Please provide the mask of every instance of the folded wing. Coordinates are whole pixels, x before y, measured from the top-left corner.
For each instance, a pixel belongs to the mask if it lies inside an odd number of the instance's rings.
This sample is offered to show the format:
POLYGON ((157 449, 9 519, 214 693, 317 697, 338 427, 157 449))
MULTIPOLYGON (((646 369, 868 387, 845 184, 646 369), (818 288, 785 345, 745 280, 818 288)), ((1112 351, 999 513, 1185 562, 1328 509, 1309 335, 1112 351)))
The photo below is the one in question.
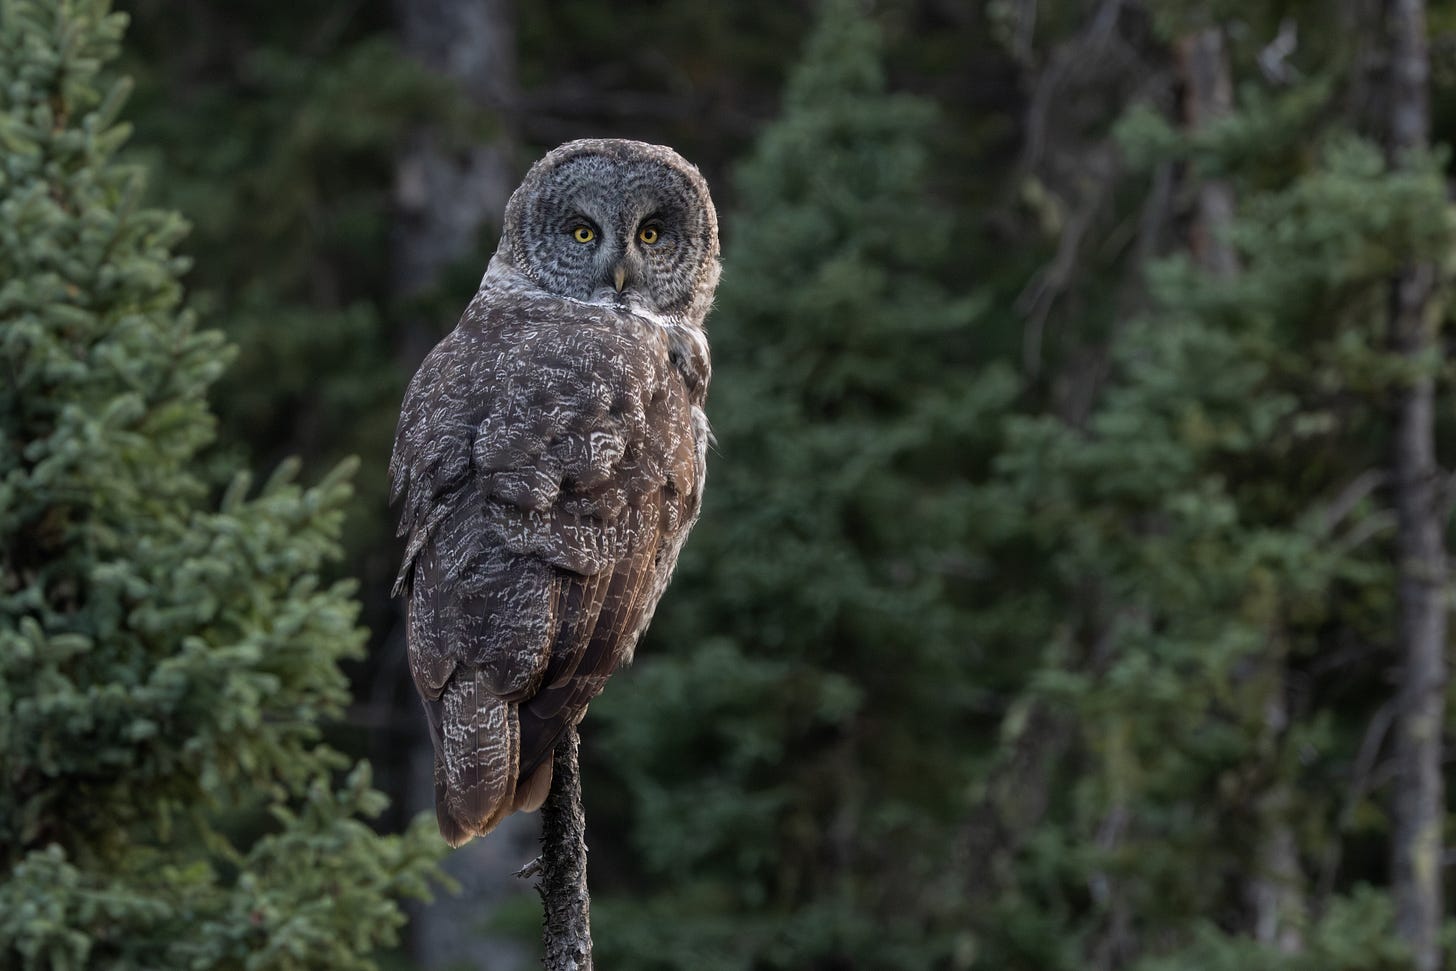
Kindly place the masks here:
POLYGON ((614 669, 629 657, 660 596, 699 506, 705 429, 698 390, 689 391, 658 327, 608 310, 577 314, 566 324, 546 326, 550 308, 525 301, 493 300, 483 292, 456 330, 433 351, 409 386, 391 464, 393 498, 404 501, 400 533, 409 537, 397 589, 408 594, 410 664, 434 740, 437 815, 442 833, 453 846, 487 832, 511 811, 537 809, 550 787, 550 754, 565 726, 579 720, 614 669))

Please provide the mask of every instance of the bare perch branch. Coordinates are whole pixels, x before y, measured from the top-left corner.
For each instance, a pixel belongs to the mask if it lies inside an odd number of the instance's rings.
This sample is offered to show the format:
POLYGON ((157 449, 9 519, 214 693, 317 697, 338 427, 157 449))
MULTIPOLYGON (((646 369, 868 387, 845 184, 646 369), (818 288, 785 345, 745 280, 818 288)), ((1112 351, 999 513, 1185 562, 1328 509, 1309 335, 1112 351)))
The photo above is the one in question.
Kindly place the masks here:
POLYGON ((593 968, 590 926, 590 902, 586 878, 587 854, 584 811, 582 807, 578 756, 579 738, 574 725, 569 725, 558 742, 553 755, 553 780, 550 793, 542 809, 542 851, 539 863, 541 878, 537 885, 544 907, 543 938, 545 953, 542 966, 549 971, 589 971, 593 968))
POLYGON ((1335 529, 1361 502, 1377 489, 1387 484, 1389 480, 1388 471, 1380 469, 1367 469, 1344 486, 1340 491, 1319 514, 1320 527, 1327 533, 1332 533, 1335 529))

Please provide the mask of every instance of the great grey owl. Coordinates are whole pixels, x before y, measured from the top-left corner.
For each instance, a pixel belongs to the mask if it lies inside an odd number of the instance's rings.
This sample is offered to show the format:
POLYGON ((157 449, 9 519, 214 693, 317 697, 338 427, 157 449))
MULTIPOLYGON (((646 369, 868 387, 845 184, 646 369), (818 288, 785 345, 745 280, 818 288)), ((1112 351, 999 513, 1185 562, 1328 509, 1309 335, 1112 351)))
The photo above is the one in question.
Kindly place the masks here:
POLYGON ((720 273, 716 212, 697 168, 669 148, 624 140, 580 140, 561 145, 532 166, 506 207, 501 242, 458 326, 430 352, 407 388, 390 465, 392 500, 404 499, 400 535, 409 537, 395 592, 407 595, 409 662, 433 740, 436 809, 440 832, 453 847, 488 832, 512 811, 537 809, 550 791, 553 748, 566 726, 578 722, 615 668, 629 659, 668 582, 684 539, 699 514, 709 430, 703 407, 710 373, 704 323, 720 273))

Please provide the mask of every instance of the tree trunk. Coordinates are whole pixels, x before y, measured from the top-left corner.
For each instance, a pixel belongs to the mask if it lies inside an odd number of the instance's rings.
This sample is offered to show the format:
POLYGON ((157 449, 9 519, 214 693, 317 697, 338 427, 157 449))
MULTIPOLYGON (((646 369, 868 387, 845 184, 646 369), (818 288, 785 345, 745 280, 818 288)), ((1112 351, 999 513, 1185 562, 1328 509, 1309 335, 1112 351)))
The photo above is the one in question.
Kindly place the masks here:
MULTIPOLYGON (((443 146, 439 134, 425 127, 415 131, 397 162, 395 185, 396 215, 393 240, 394 292, 407 297, 433 287, 445 267, 473 252, 486 225, 497 225, 517 178, 514 112, 517 101, 514 6, 511 0, 395 0, 396 17, 405 49, 425 66, 459 84, 469 98, 496 121, 493 139, 454 152, 443 146)), ((413 368, 439 337, 437 326, 406 322, 402 353, 413 368)))
MULTIPOLYGON (((1243 890, 1253 916, 1253 929, 1256 940, 1290 954, 1304 946, 1300 929, 1306 909, 1296 841, 1287 816, 1291 796, 1286 783, 1277 777, 1257 801, 1258 833, 1255 862, 1243 890)), ((1176 46, 1184 93, 1183 109, 1185 126, 1193 132, 1229 115, 1233 109, 1231 73, 1221 28, 1209 28, 1182 38, 1176 46)), ((1225 179, 1205 179, 1198 187, 1196 215, 1190 233, 1190 247, 1195 261, 1206 273, 1228 280, 1241 271, 1237 255, 1228 237, 1237 206, 1233 186, 1225 179)), ((1264 693, 1265 730, 1276 742, 1287 726, 1285 654, 1276 631, 1271 631, 1265 654, 1252 678, 1264 693)))
MULTIPOLYGON (((434 288, 447 267, 480 251, 483 236, 498 223, 517 177, 514 113, 517 100, 516 31, 513 0, 394 0, 395 21, 403 50, 428 69, 454 83, 495 125, 492 140, 459 148, 448 145, 441 134, 424 126, 414 130, 396 160, 391 253, 391 289, 398 302, 434 288)), ((536 815, 513 814, 486 839, 475 840, 448 855, 443 868, 460 885, 459 895, 444 895, 413 910, 409 943, 414 960, 422 969, 481 965, 499 971, 517 971, 530 965, 530 950, 510 935, 486 929, 496 907, 524 889, 511 874, 531 852, 539 831, 536 815)), ((433 806, 432 747, 411 690, 405 688, 412 740, 407 747, 414 774, 406 803, 415 812, 433 806)), ((440 336, 455 324, 455 317, 415 316, 398 319, 397 348, 402 365, 411 373, 440 336)), ((382 672, 396 683, 409 682, 403 635, 390 639, 396 653, 382 672)), ((464 291, 453 297, 457 313, 472 295, 464 291)), ((485 270, 483 252, 475 279, 485 270)))
MULTIPOLYGON (((1184 116, 1186 128, 1196 131, 1232 112, 1232 84, 1222 32, 1219 28, 1209 28, 1183 38, 1177 45, 1178 60, 1184 87, 1184 116)), ((1195 261, 1208 272, 1223 278, 1232 277, 1239 269, 1236 253, 1226 237, 1236 208, 1233 187, 1224 179, 1205 179, 1199 187, 1197 199, 1197 213, 1191 233, 1191 247, 1195 261)))
POLYGON ((543 966, 547 971, 591 971, 593 966, 590 927, 590 901, 586 878, 587 854, 584 811, 582 807, 578 755, 579 739, 575 726, 566 729, 554 751, 552 788, 542 809, 542 831, 541 878, 537 888, 542 898, 544 911, 543 930, 544 957, 543 966))
MULTIPOLYGON (((1441 965, 1439 934, 1442 915, 1442 831, 1445 809, 1441 764, 1447 666, 1445 657, 1447 618, 1445 603, 1447 572, 1443 514, 1434 444, 1434 377, 1426 359, 1437 350, 1433 304, 1435 267, 1427 261, 1406 267, 1392 287, 1390 336, 1394 351, 1419 372, 1397 398, 1394 476, 1397 531, 1400 670, 1396 722, 1396 779, 1392 856, 1392 876, 1398 932, 1412 949, 1417 971, 1436 971, 1441 965)), ((1386 0, 1384 7, 1389 70, 1388 106, 1390 155, 1394 165, 1402 167, 1429 144, 1428 61, 1424 0, 1386 0)))

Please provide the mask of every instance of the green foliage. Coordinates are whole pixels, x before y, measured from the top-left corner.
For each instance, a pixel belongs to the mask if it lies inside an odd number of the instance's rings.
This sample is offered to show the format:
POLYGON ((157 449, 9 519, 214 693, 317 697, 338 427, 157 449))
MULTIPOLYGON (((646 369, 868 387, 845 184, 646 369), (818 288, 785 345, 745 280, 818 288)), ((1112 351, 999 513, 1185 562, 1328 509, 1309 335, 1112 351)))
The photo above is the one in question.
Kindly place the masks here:
MULTIPOLYGON (((348 560, 382 564, 378 551, 392 541, 383 477, 371 473, 386 464, 402 386, 409 376, 398 356, 404 322, 425 311, 443 335, 459 312, 459 285, 443 301, 437 292, 418 295, 415 305, 396 299, 389 262, 394 161, 417 129, 429 125, 445 151, 462 151, 491 135, 490 120, 471 110, 464 95, 407 56, 379 26, 375 9, 344 19, 331 9, 303 10, 295 3, 179 9, 173 4, 140 3, 126 66, 138 79, 136 122, 145 142, 130 152, 158 175, 148 192, 161 205, 187 213, 195 227, 187 246, 199 263, 188 279, 196 304, 237 349, 237 361, 217 383, 220 462, 276 463, 283 455, 300 454, 311 472, 322 472, 348 455, 359 455, 366 470, 349 505, 348 560)), ((470 285, 479 278, 484 252, 468 253, 470 285)), ((381 584, 388 569, 381 565, 363 580, 381 584)))
MULTIPOLYGON (((1019 519, 1043 547, 1052 597, 1065 604, 1061 639, 1032 676, 1031 703, 1056 714, 1073 738, 1050 785, 1061 790, 1018 863, 1021 898, 1062 917, 1040 933, 1101 942, 1125 959, 1147 955, 1142 967, 1401 967, 1406 959, 1390 935, 1390 904, 1378 889, 1323 900, 1324 920, 1312 922, 1312 873, 1319 868, 1332 888, 1382 876, 1356 863, 1371 820, 1385 827, 1379 803, 1349 785, 1366 725, 1377 722, 1392 641, 1391 512, 1374 484, 1388 450, 1385 394, 1412 376, 1384 347, 1389 280, 1412 259, 1444 260, 1452 245, 1453 222, 1436 160, 1407 172, 1390 171, 1377 148, 1324 121, 1312 154, 1303 138, 1267 138, 1272 120, 1323 98, 1318 84, 1275 102, 1262 98, 1202 134, 1182 136, 1143 110, 1121 128, 1146 164, 1174 157, 1231 180, 1240 214, 1223 232, 1243 267, 1231 278, 1202 270, 1180 253, 1145 267, 1151 312, 1125 325, 1111 351, 1112 371, 1090 417, 1075 424, 1053 414, 1010 418, 990 489, 1023 510, 1019 519), (1280 922, 1304 940, 1293 955, 1214 926, 1207 915, 1244 912, 1260 879, 1294 896, 1280 922), (1373 646, 1328 661, 1350 642, 1373 646), (1270 848, 1282 839, 1291 847, 1282 859, 1270 848)), ((1081 967, 1086 953, 1047 954, 1040 942, 987 926, 988 967, 1081 967)))
MULTIPOLYGON (((1356 4, 1168 1, 1160 4, 825 2, 802 59, 786 56, 807 8, 786 4, 570 3, 517 10, 518 103, 504 107, 525 156, 573 134, 613 133, 675 144, 714 178, 727 247, 710 409, 717 435, 704 514, 638 663, 595 705, 585 733, 599 962, 638 969, 1401 969, 1390 894, 1386 708, 1394 643, 1389 399, 1421 369, 1438 376, 1442 458, 1453 450, 1449 364, 1401 361, 1386 352, 1391 276, 1410 259, 1433 259, 1448 295, 1453 237, 1444 150, 1396 173, 1364 131, 1380 102, 1379 45, 1356 4), (1187 130, 1186 40, 1222 24, 1237 109, 1187 130), (1238 254, 1236 275, 1200 268, 1198 196, 1213 179, 1228 190, 1236 217, 1213 234, 1238 254), (778 121, 755 132, 786 72, 778 121), (715 177, 753 139, 732 183, 715 177)), ((398 51, 387 5, 191 4, 136 0, 129 53, 140 142, 123 156, 161 174, 146 192, 192 218, 193 302, 238 352, 180 308, 177 218, 145 208, 139 175, 117 161, 123 89, 97 86, 119 26, 97 4, 0 3, 0 688, 7 716, 0 724, 0 966, 356 966, 394 933, 398 893, 422 889, 424 832, 381 840, 362 826, 381 800, 316 731, 346 700, 335 666, 361 643, 347 589, 326 583, 345 500, 364 510, 348 540, 379 636, 392 624, 382 467, 415 320, 446 329, 479 275, 489 238, 435 292, 402 302, 389 279, 395 158, 422 125, 449 151, 492 138, 494 122, 398 51), (312 481, 353 451, 373 470, 350 501, 347 467, 304 489, 289 466, 256 492, 236 470, 245 451, 267 462, 300 450, 312 481)), ((1431 7, 1435 142, 1455 132, 1450 9, 1431 7)), ((535 899, 520 900, 514 923, 535 925, 535 899)))
POLYGON ((1401 971, 1411 966, 1408 951, 1395 939, 1393 911, 1387 896, 1368 887, 1358 888, 1349 896, 1332 899, 1326 914, 1312 927, 1303 948, 1285 951, 1260 945, 1248 939, 1228 935, 1209 923, 1198 928, 1192 944, 1176 956, 1139 962, 1135 971, 1328 971, 1401 971))
POLYGON ((932 862, 958 820, 968 758, 956 738, 970 721, 972 647, 958 630, 975 519, 962 480, 988 425, 1014 389, 1004 378, 967 385, 952 369, 973 359, 978 300, 953 297, 937 281, 950 253, 950 223, 924 193, 926 137, 935 115, 920 99, 886 93, 877 27, 844 4, 829 4, 788 87, 783 112, 739 171, 725 281, 712 322, 716 371, 711 410, 718 439, 705 511, 637 671, 594 706, 594 717, 631 793, 636 845, 656 892, 640 908, 613 901, 597 926, 605 960, 642 967, 701 966, 705 949, 722 968, 804 968, 854 956, 859 967, 918 967, 953 949, 961 913, 942 885, 956 880, 932 862))
POLYGON ((177 215, 141 207, 142 172, 114 160, 128 130, 115 122, 128 88, 103 72, 116 53, 124 19, 100 0, 6 0, 0 9, 0 136, 6 147, 0 184, 0 547, 0 748, 7 754, 0 796, 0 950, 8 967, 370 967, 369 952, 392 941, 403 918, 394 899, 423 893, 433 854, 427 828, 382 838, 360 822, 383 808, 361 765, 337 789, 333 779, 350 763, 319 741, 319 722, 339 714, 348 694, 338 661, 358 654, 363 640, 348 584, 322 584, 318 573, 336 553, 351 464, 341 465, 314 487, 297 486, 287 463, 255 494, 241 471, 216 505, 194 465, 215 430, 205 397, 232 355, 215 331, 201 331, 181 302, 182 261, 171 250, 185 229, 177 215), (272 822, 251 844, 229 837, 212 821, 218 811, 266 807, 272 822))
MULTIPOLYGON (((1389 399, 1415 372, 1386 349, 1390 279, 1411 260, 1433 260, 1449 280, 1454 225, 1439 151, 1398 172, 1340 113, 1351 70, 1343 46, 1312 44, 1297 84, 1261 85, 1241 44, 1230 42, 1242 86, 1235 113, 1191 132, 1173 123, 1168 101, 1080 118, 1087 131, 1114 131, 1122 170, 1071 256, 1080 275, 1046 377, 1019 378, 992 358, 1022 323, 997 309, 999 281, 1028 273, 1024 254, 984 252, 969 284, 951 214, 933 205, 935 118, 922 100, 886 93, 874 23, 850 4, 828 3, 775 121, 740 170, 720 305, 710 323, 718 368, 710 406, 718 437, 704 514, 636 669, 593 708, 630 811, 641 878, 598 904, 603 954, 631 966, 745 968, 1398 968, 1410 961, 1395 935, 1385 864, 1387 796, 1371 778, 1393 652, 1392 509, 1380 476, 1389 456, 1389 399), (1237 214, 1215 237, 1232 247, 1241 269, 1230 277, 1201 268, 1190 245, 1156 246, 1160 179, 1180 235, 1211 179, 1230 189, 1237 214), (1137 225, 1150 226, 1146 251, 1126 244, 1137 225)), ((1177 5, 1153 24, 1160 45, 1206 23, 1207 5, 1177 5)), ((1047 232, 1068 234, 1067 186, 1043 185, 1047 232)), ((1040 29, 1086 29, 1082 7, 1039 5, 1040 29)))

